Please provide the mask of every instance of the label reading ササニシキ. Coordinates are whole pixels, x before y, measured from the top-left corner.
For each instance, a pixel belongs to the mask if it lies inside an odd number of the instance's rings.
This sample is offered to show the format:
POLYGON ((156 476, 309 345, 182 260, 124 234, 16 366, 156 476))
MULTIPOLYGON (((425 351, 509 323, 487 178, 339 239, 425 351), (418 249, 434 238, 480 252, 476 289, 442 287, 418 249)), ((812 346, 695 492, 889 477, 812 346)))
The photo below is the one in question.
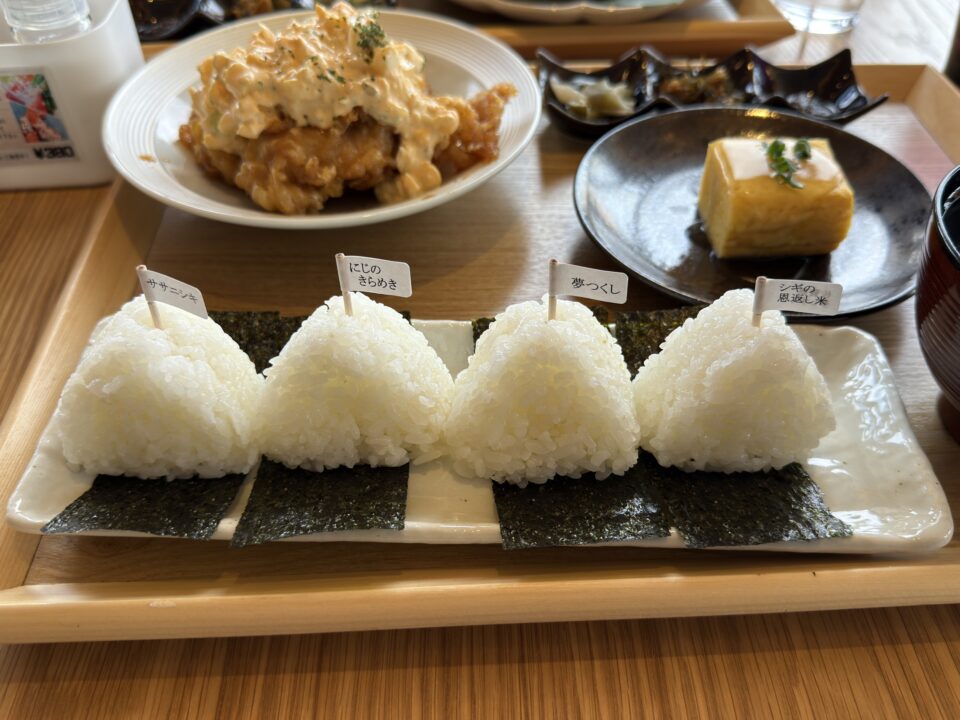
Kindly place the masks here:
POLYGON ((159 302, 175 306, 202 318, 208 317, 201 291, 197 288, 167 275, 152 271, 143 266, 138 266, 137 271, 143 293, 147 301, 152 303, 159 302))
POLYGON ((75 159, 76 152, 49 85, 48 78, 43 71, 6 70, 0 69, 0 165, 47 163, 75 159))

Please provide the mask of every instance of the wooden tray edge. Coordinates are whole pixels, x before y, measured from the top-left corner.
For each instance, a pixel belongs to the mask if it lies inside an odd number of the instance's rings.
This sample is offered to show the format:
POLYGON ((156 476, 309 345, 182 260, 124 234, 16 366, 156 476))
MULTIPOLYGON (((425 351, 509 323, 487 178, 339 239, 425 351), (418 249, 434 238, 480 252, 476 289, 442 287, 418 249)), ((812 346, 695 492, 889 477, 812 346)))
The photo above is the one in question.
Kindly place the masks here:
POLYGON ((543 47, 566 59, 594 59, 614 58, 632 48, 642 45, 652 45, 665 54, 698 56, 709 55, 722 56, 732 54, 746 45, 766 45, 795 33, 793 27, 785 20, 751 20, 736 22, 705 22, 663 23, 654 28, 655 23, 618 26, 537 26, 521 27, 502 25, 481 26, 482 30, 512 47, 526 59, 533 58, 537 49, 543 47))
POLYGON ((953 603, 960 599, 960 565, 889 566, 852 570, 832 570, 805 573, 802 578, 791 578, 791 596, 784 600, 781 573, 754 573, 648 578, 503 579, 483 578, 476 582, 459 580, 412 585, 401 580, 392 586, 317 589, 317 580, 284 582, 281 587, 212 585, 206 582, 118 583, 91 585, 33 585, 0 592, 0 643, 14 643, 271 635, 493 624, 753 614, 953 603), (913 592, 907 599, 894 589, 902 584, 905 574, 913 592))

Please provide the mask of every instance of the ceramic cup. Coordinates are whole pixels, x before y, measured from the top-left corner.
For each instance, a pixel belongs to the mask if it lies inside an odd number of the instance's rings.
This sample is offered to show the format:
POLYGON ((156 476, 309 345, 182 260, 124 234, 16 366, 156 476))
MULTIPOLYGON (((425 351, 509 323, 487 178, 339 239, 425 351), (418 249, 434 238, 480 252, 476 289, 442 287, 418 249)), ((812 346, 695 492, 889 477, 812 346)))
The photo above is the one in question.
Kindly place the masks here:
POLYGON ((942 182, 935 196, 918 278, 916 312, 916 318, 921 348, 926 361, 942 392, 938 407, 941 418, 954 439, 960 441, 960 167, 956 167, 942 182))

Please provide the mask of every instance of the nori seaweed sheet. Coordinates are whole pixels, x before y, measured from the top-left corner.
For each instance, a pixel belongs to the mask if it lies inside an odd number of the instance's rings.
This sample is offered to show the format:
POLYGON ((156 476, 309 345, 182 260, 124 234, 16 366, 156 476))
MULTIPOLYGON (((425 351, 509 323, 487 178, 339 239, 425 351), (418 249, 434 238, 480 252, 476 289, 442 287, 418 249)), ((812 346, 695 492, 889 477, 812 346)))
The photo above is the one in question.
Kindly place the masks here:
POLYGON ((577 479, 557 477, 544 484, 530 484, 522 488, 517 485, 494 483, 494 494, 500 525, 502 544, 507 549, 580 545, 669 536, 669 526, 659 506, 647 475, 631 470, 623 476, 612 476, 598 481, 592 473, 577 479))
POLYGON ((282 464, 263 458, 249 500, 234 534, 232 545, 238 547, 314 533, 350 530, 377 529, 401 530, 404 526, 409 466, 383 467, 357 466, 353 468, 338 468, 320 473, 302 469, 290 469, 282 464))
POLYGON ((482 318, 479 318, 472 321, 472 331, 473 339, 475 344, 481 335, 487 330, 494 320, 494 318, 486 317, 482 318))
POLYGON ((852 535, 852 529, 829 511, 819 487, 799 464, 793 463, 778 471, 727 474, 711 472, 685 472, 676 468, 662 468, 651 454, 642 453, 636 468, 649 477, 659 489, 659 497, 669 523, 679 531, 687 547, 696 548, 757 545, 782 541, 803 541, 852 535))
POLYGON ((589 308, 598 322, 605 326, 609 326, 611 322, 609 310, 605 306, 599 305, 594 305, 589 308))
POLYGON ((695 317, 705 305, 695 305, 686 307, 664 310, 624 312, 617 314, 614 334, 621 348, 632 378, 649 356, 659 352, 660 346, 669 334, 686 320, 695 317))
POLYGON ((794 463, 779 471, 729 474, 701 472, 687 473, 677 468, 662 468, 653 456, 641 451, 638 463, 622 477, 612 476, 599 482, 590 474, 578 480, 558 476, 543 484, 530 484, 524 488, 495 482, 493 488, 500 525, 502 543, 505 549, 585 545, 668 536, 670 527, 677 529, 687 547, 696 548, 757 545, 782 541, 798 541, 851 536, 852 529, 829 511, 819 487, 799 464, 794 463))
POLYGON ((41 531, 46 534, 73 533, 96 530, 117 530, 138 531, 156 535, 198 539, 210 539, 235 497, 245 477, 239 473, 211 479, 197 477, 173 480, 100 475, 96 477, 91 488, 45 525, 41 531))
POLYGON ((306 316, 281 316, 278 312, 272 311, 261 312, 255 311, 212 311, 208 314, 245 351, 255 365, 257 371, 261 372, 269 366, 270 360, 277 356, 291 336, 301 325, 306 316))

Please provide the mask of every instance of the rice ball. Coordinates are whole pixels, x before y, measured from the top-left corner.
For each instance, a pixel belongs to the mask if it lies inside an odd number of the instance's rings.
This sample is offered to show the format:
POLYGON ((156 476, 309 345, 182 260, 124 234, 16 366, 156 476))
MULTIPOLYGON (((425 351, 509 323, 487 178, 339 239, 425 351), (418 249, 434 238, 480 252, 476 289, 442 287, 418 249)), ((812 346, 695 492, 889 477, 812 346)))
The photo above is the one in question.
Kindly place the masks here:
POLYGON ((836 425, 827 383, 802 344, 779 312, 764 312, 760 328, 752 325, 753 291, 731 290, 667 337, 659 353, 649 357, 634 379, 634 394, 642 447, 652 453, 662 466, 675 466, 688 471, 699 470, 728 472, 778 469, 794 461, 802 461, 836 425))
POLYGON ((200 318, 173 306, 161 305, 162 329, 154 327, 146 301, 140 295, 98 325, 77 367, 65 385, 56 412, 63 455, 71 467, 93 473, 151 478, 218 477, 231 473, 246 473, 260 457, 254 433, 263 380, 246 354, 213 320, 200 318))
POLYGON ((617 342, 585 306, 575 302, 557 301, 557 319, 548 320, 545 303, 525 302, 506 308, 479 339, 468 367, 456 377, 452 404, 445 436, 459 474, 520 484, 544 482, 557 475, 576 477, 591 471, 599 478, 623 473, 637 461, 637 424, 634 412, 629 374, 617 342))
POLYGON ((345 314, 342 297, 333 297, 306 319, 267 370, 262 419, 262 438, 265 455, 290 467, 301 467, 317 471, 340 466, 396 466, 433 460, 442 453, 442 426, 449 408, 452 381, 449 371, 421 333, 395 311, 358 293, 352 293, 353 316, 345 314))

